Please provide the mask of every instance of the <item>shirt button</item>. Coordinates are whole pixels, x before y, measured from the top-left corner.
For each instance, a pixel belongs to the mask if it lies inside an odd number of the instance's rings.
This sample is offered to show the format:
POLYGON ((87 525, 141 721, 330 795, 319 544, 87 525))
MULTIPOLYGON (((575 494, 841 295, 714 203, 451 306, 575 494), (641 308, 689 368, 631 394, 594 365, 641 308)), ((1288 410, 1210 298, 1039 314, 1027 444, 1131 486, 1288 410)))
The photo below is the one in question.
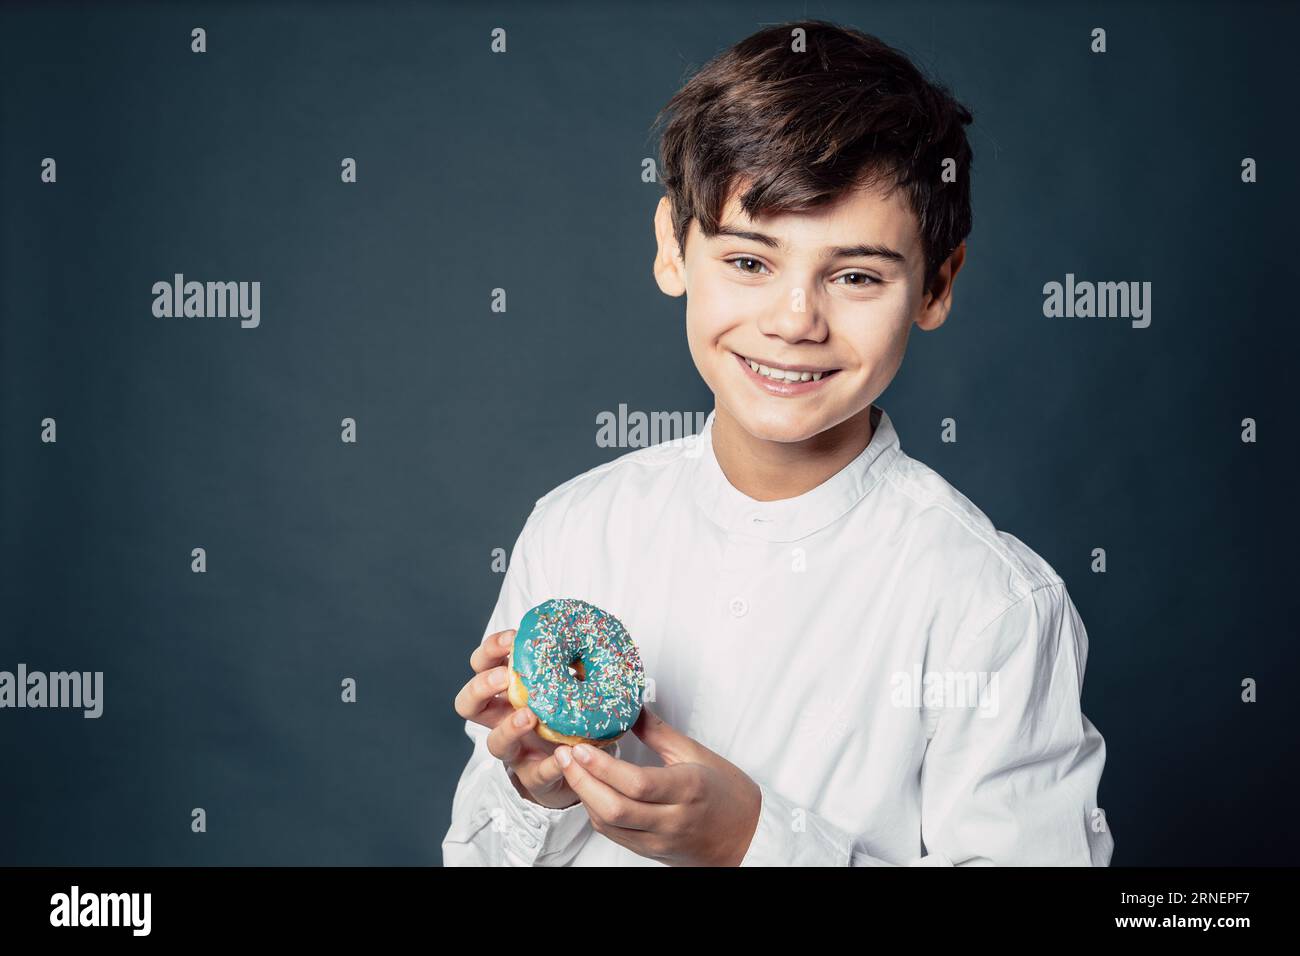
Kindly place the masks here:
POLYGON ((520 841, 527 847, 531 849, 537 847, 537 840, 532 835, 525 833, 520 833, 519 836, 520 841))
POLYGON ((523 817, 528 825, 534 828, 539 828, 541 825, 540 820, 533 814, 529 812, 524 812, 523 817))
POLYGON ((739 618, 744 616, 747 612, 748 608, 747 604, 741 597, 734 597, 730 603, 730 611, 733 617, 739 618))

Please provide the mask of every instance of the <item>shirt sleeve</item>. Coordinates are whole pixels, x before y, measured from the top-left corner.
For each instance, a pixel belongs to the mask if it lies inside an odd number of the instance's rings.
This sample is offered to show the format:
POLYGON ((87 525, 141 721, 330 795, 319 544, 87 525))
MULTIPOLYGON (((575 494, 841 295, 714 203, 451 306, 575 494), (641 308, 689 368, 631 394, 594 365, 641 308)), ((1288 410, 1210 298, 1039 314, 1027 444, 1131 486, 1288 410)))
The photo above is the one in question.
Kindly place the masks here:
POLYGON ((945 702, 922 763, 920 854, 913 860, 893 863, 874 856, 861 840, 811 811, 800 808, 761 782, 762 808, 753 841, 741 865, 914 866, 1011 865, 1108 865, 1115 845, 1104 815, 1096 806, 1097 791, 1105 760, 1105 741, 1079 709, 1087 652, 1087 633, 1061 581, 1038 588, 1013 603, 978 633, 954 647, 946 675, 986 688, 982 696, 945 702))
MULTIPOLYGON (((570 863, 592 831, 589 815, 581 802, 565 809, 549 809, 527 799, 518 792, 504 763, 488 751, 486 741, 490 728, 466 719, 465 732, 474 745, 471 755, 461 774, 453 800, 451 824, 442 841, 443 866, 561 866, 570 863)), ((536 505, 515 543, 498 599, 482 637, 517 625, 528 609, 549 598, 537 544, 538 509, 536 505)))

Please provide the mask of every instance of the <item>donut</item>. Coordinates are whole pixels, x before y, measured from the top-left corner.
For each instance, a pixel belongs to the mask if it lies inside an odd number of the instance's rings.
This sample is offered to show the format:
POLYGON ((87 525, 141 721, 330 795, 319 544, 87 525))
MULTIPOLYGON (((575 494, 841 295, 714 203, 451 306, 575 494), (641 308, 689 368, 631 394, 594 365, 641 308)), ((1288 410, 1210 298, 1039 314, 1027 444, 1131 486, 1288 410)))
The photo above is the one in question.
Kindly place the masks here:
POLYGON ((608 746, 628 731, 639 716, 645 685, 644 669, 638 648, 617 617, 581 599, 552 598, 527 611, 520 623, 507 659, 511 676, 507 698, 516 710, 528 706, 537 717, 536 733, 543 739, 558 744, 608 746))

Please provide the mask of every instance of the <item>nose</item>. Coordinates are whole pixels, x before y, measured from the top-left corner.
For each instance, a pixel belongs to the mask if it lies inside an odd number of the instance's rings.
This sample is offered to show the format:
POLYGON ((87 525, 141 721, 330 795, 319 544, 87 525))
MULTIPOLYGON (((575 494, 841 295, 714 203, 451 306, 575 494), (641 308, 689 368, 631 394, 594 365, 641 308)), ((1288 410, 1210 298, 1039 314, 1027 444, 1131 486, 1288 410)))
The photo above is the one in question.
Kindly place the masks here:
POLYGON ((807 285, 792 285, 785 289, 768 312, 760 319, 759 329, 766 334, 778 336, 789 343, 825 341, 829 330, 820 306, 807 285))

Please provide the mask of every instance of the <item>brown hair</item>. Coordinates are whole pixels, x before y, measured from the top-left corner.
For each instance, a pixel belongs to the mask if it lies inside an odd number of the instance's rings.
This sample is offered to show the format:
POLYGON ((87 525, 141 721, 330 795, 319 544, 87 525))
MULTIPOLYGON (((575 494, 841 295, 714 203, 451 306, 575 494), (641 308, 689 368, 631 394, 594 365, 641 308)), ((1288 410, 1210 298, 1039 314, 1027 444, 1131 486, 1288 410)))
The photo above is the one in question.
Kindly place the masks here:
POLYGON ((653 125, 665 124, 660 145, 660 172, 672 204, 676 239, 683 249, 692 217, 705 235, 716 235, 722 208, 738 176, 751 181, 739 202, 750 217, 810 209, 832 201, 853 187, 884 183, 889 191, 904 186, 917 219, 925 257, 925 285, 928 289, 939 267, 971 231, 969 167, 973 156, 964 130, 973 115, 943 88, 927 80, 907 57, 871 35, 820 20, 805 20, 769 27, 746 38, 709 61, 669 100, 653 125), (942 160, 955 159, 955 182, 941 181, 942 160), (792 50, 792 30, 805 30, 806 51, 792 50))

